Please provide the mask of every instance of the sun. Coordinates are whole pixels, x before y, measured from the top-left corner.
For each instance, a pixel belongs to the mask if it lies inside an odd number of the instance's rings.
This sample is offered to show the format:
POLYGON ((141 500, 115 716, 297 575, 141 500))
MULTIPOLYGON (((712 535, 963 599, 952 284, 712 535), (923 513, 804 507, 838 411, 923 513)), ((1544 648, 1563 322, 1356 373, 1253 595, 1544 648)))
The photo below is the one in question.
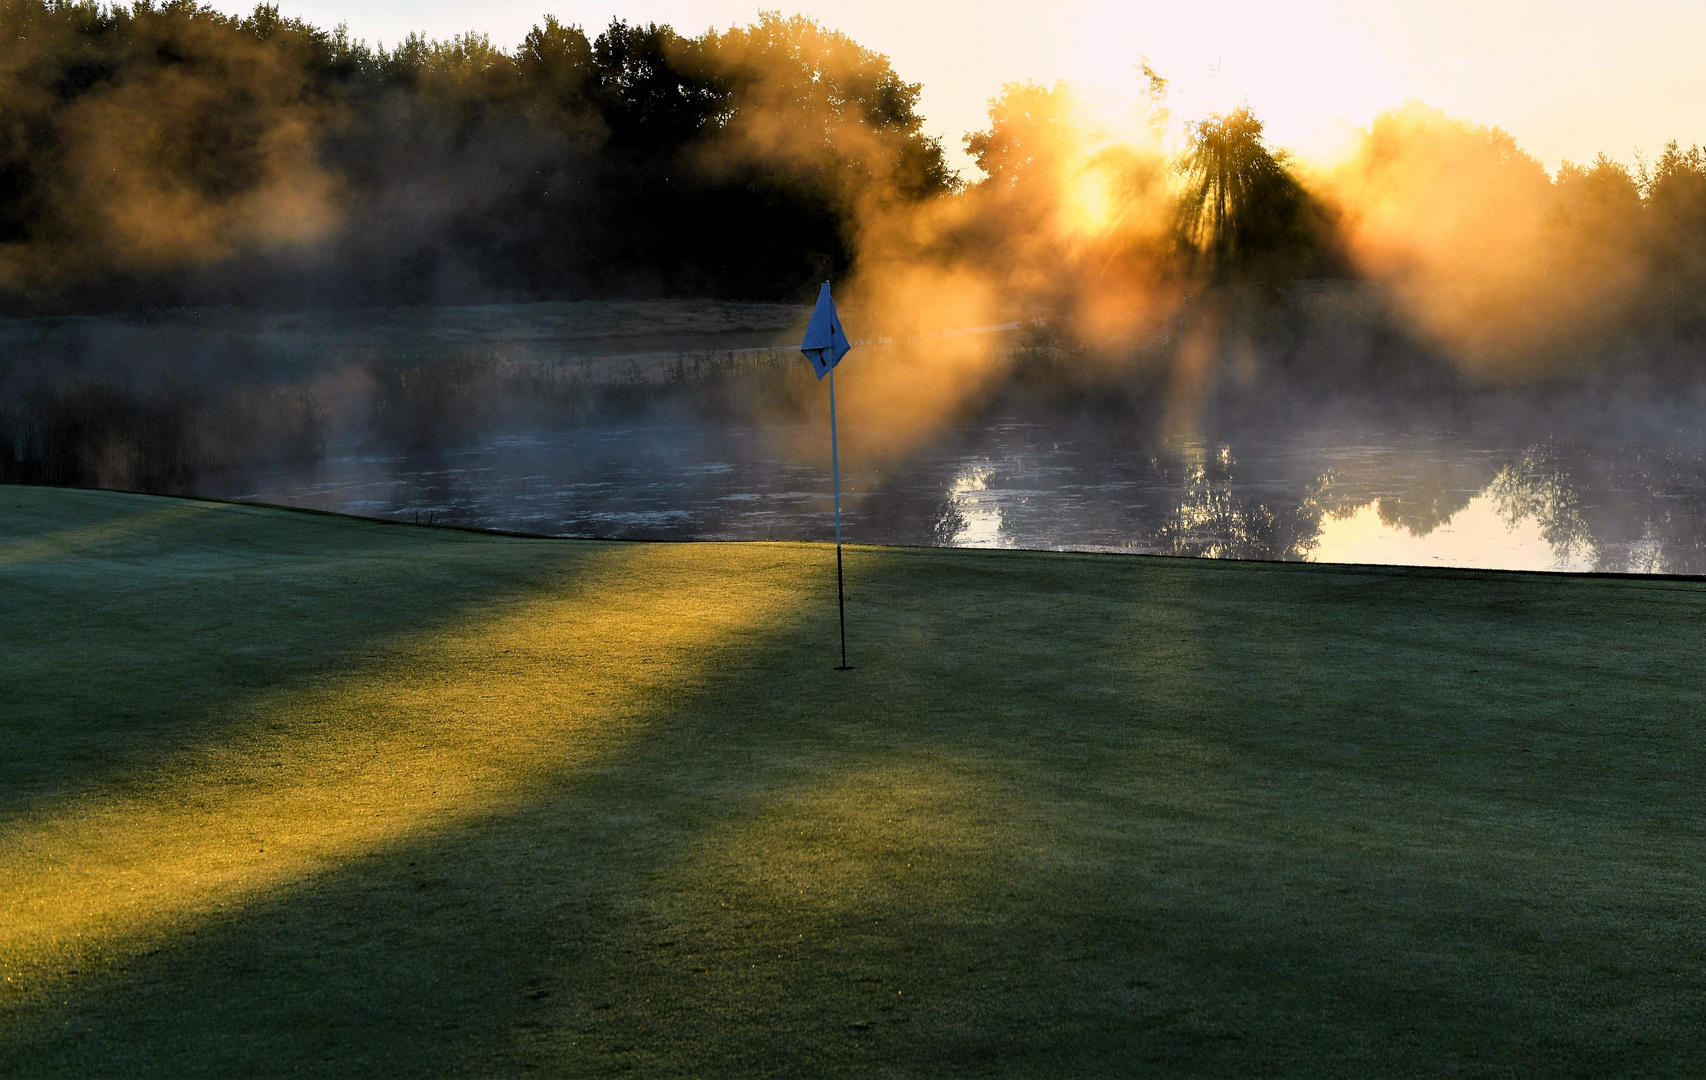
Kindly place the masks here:
POLYGON ((1379 111, 1400 104, 1411 94, 1401 70, 1389 63, 1363 28, 1341 16, 1337 5, 1316 0, 1280 5, 1239 0, 1211 5, 1140 2, 1096 2, 1079 9, 1073 16, 1076 29, 1071 78, 1093 94, 1145 95, 1149 90, 1144 63, 1167 80, 1164 102, 1175 133, 1196 120, 1248 105, 1264 123, 1270 141, 1309 163, 1325 163, 1339 157, 1357 128, 1366 126, 1379 111))

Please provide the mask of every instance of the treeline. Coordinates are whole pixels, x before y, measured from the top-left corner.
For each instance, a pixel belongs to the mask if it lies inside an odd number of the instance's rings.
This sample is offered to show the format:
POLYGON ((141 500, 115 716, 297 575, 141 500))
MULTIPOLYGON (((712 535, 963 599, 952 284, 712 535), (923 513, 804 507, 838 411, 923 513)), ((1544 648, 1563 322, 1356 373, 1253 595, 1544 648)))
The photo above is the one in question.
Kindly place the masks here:
POLYGON ((1280 295, 1301 279, 1375 283, 1423 335, 1451 352, 1520 373, 1534 356, 1706 336, 1706 153, 1676 146, 1631 169, 1604 158, 1550 175, 1506 134, 1411 105, 1378 118, 1357 151, 1330 172, 1307 172, 1265 142, 1261 122, 1248 108, 1198 121, 1181 153, 1168 157, 1155 136, 1166 124, 1166 80, 1150 72, 1150 113, 1114 134, 1064 86, 1009 85, 991 107, 989 128, 964 140, 986 179, 963 187, 918 116, 919 85, 902 80, 885 58, 806 18, 765 14, 754 25, 687 37, 666 26, 615 22, 594 37, 548 17, 511 50, 474 35, 377 47, 285 17, 269 5, 236 19, 182 0, 111 7, 63 0, 0 0, 0 311, 23 313, 229 304, 288 307, 650 295, 804 300, 820 279, 848 280, 853 301, 906 331, 985 323, 1039 312, 1114 351, 1146 339, 1193 295, 1280 295))
POLYGON ((1335 231, 1359 273, 1387 286, 1425 331, 1462 355, 1481 358, 1513 376, 1599 361, 1628 347, 1706 339, 1706 153, 1672 144, 1656 159, 1629 167, 1602 156, 1586 166, 1565 163, 1553 178, 1504 131, 1474 126, 1414 104, 1379 117, 1357 153, 1317 185, 1336 213, 1335 231))
MULTIPOLYGON (((1095 118, 1080 114, 1069 86, 1010 85, 992 105, 990 129, 968 137, 967 146, 988 178, 958 198, 984 211, 955 217, 956 241, 982 247, 973 263, 1041 271, 1032 292, 1066 281, 1050 307, 1072 313, 1087 337, 1122 342, 1121 331, 1187 308, 1213 317, 1219 332, 1259 307, 1287 306, 1301 294, 1335 297, 1335 319, 1298 347, 1311 358, 1348 350, 1352 367, 1418 343, 1482 377, 1521 379, 1597 366, 1616 356, 1681 359, 1706 338, 1706 151, 1670 144, 1657 159, 1626 166, 1601 155, 1589 165, 1563 164, 1554 177, 1502 130, 1469 124, 1414 102, 1378 116, 1353 153, 1331 168, 1306 169, 1266 142, 1261 122, 1248 106, 1193 122, 1180 151, 1168 158, 1152 139, 1110 137, 1095 118), (1359 310, 1342 302, 1353 292, 1370 301, 1359 310)), ((1260 347, 1280 347, 1271 317, 1245 321, 1260 347)), ((1152 75, 1156 91, 1150 122, 1165 123, 1165 82, 1152 75)))
POLYGON ((666 26, 614 23, 595 37, 548 18, 511 52, 476 34, 441 42, 412 37, 386 50, 282 16, 271 5, 234 19, 184 0, 111 7, 59 0, 3 0, 0 24, 0 303, 15 312, 218 303, 401 303, 635 294, 789 297, 850 265, 862 205, 923 200, 955 186, 938 144, 921 132, 917 84, 902 82, 884 58, 807 19, 765 15, 753 26, 687 38, 666 26))

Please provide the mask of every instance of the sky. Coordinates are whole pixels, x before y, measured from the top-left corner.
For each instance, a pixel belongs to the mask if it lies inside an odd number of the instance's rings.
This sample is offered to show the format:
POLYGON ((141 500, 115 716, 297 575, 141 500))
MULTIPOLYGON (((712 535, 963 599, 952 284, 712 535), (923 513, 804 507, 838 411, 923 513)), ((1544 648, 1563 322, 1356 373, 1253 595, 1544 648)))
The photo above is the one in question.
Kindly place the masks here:
MULTIPOLYGON (((354 36, 389 45, 415 30, 437 38, 474 30, 512 48, 547 12, 594 33, 614 19, 667 23, 688 34, 752 22, 762 8, 804 13, 889 57, 902 78, 924 84, 921 107, 930 134, 941 136, 956 165, 971 172, 960 138, 985 125, 988 103, 1008 80, 1067 80, 1112 94, 1135 89, 1137 65, 1145 59, 1174 85, 1170 106, 1181 119, 1248 101, 1275 141, 1307 159, 1328 162, 1381 109, 1414 98, 1473 122, 1503 127, 1550 169, 1562 160, 1589 161, 1599 152, 1626 162, 1656 155, 1668 140, 1706 143, 1706 0, 1384 0, 1220 0, 1214 3, 1156 0, 766 0, 398 0, 279 0, 282 11, 326 28, 345 22, 354 36)), ((219 0, 213 6, 239 14, 253 4, 219 0)))

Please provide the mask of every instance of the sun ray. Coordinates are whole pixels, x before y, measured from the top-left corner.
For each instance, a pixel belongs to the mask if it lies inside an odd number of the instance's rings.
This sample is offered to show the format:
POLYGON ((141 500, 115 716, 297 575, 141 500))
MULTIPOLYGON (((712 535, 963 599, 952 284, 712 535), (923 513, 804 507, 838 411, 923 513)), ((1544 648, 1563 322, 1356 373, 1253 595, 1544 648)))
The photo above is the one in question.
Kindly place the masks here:
POLYGON ((7 996, 37 993, 78 965, 116 960, 182 933, 208 913, 241 904, 432 832, 488 818, 524 801, 540 786, 619 747, 649 723, 667 719, 674 699, 707 677, 723 649, 784 626, 808 584, 782 545, 701 546, 687 552, 689 574, 679 573, 684 552, 613 544, 588 557, 590 567, 567 586, 437 630, 323 684, 283 694, 258 708, 243 734, 222 743, 184 750, 162 765, 138 792, 116 790, 49 800, 13 818, 0 834, 0 958, 7 996))

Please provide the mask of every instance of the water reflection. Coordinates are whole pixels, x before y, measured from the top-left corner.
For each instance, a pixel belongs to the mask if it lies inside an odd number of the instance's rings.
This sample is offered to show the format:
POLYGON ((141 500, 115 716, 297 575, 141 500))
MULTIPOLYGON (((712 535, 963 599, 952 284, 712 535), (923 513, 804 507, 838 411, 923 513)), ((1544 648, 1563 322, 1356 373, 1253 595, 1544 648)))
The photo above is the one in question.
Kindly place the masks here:
POLYGON ((1313 546, 1321 514, 1320 494, 1330 482, 1330 473, 1304 485, 1294 498, 1273 497, 1279 494, 1242 481, 1230 445, 1220 445, 1211 452, 1192 446, 1183 453, 1184 466, 1177 508, 1156 528, 1151 548, 1169 554, 1202 557, 1260 559, 1292 559, 1303 557, 1313 546))
MULTIPOLYGON (((0 479, 246 498, 388 517, 561 535, 669 539, 829 539, 834 531, 824 443, 822 389, 789 347, 805 311, 776 305, 592 302, 266 316, 236 312, 164 313, 157 318, 10 320, 0 330, 0 479)), ((842 443, 848 537, 860 542, 1130 551, 1202 557, 1706 573, 1706 388, 1606 375, 1498 392, 1450 378, 1401 349, 1368 369, 1284 360, 1246 370, 1238 365, 1183 396, 1162 367, 1099 372, 1050 337, 1028 333, 1011 342, 1008 370, 929 444, 862 461, 857 438, 842 443)))
MULTIPOLYGON (((1456 416, 1431 422, 1288 415, 1272 424, 1242 422, 1201 441, 1172 444, 1132 423, 1089 422, 1080 416, 998 411, 968 424, 899 465, 878 466, 843 456, 847 536, 859 542, 1117 551, 1209 557, 1571 570, 1698 573, 1706 570, 1706 461, 1700 427, 1680 408, 1659 417, 1647 413, 1591 423, 1456 416)), ((828 479, 819 467, 788 456, 807 436, 770 427, 676 422, 512 432, 476 445, 430 453, 379 452, 361 443, 332 448, 321 462, 206 485, 211 493, 367 514, 565 535, 676 539, 822 539, 832 535, 828 479)))
POLYGON ((951 481, 947 493, 947 508, 934 529, 937 541, 950 546, 989 548, 1008 546, 1002 535, 1002 515, 999 501, 988 492, 989 480, 995 470, 985 463, 966 468, 951 481))
POLYGON ((1418 532, 1384 517, 1378 501, 1365 504, 1346 515, 1326 515, 1309 558, 1320 562, 1463 566, 1504 569, 1595 570, 1595 562, 1577 547, 1551 545, 1538 521, 1532 516, 1510 516, 1491 493, 1483 491, 1437 526, 1418 532))

